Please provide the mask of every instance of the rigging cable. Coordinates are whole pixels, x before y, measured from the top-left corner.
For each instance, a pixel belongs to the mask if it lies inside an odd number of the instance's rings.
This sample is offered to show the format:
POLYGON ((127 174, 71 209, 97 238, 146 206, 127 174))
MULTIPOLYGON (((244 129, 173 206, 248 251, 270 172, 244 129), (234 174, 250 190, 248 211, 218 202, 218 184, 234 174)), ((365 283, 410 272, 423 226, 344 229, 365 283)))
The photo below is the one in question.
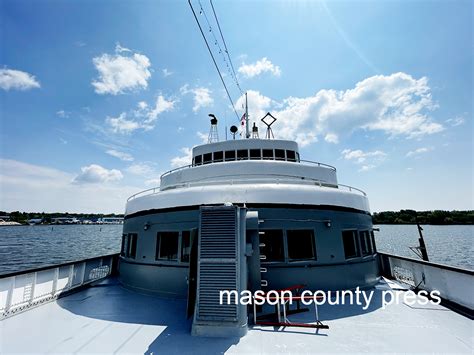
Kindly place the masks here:
POLYGON ((243 95, 243 92, 237 79, 237 75, 236 75, 232 61, 227 47, 224 38, 215 10, 213 4, 212 0, 210 0, 210 2, 218 28, 224 45, 225 51, 228 57, 237 86, 238 87, 241 94, 243 95))
POLYGON ((238 120, 240 120, 239 114, 237 112, 235 108, 235 106, 231 97, 228 90, 219 68, 217 64, 213 54, 211 50, 206 37, 205 36, 201 26, 195 12, 190 0, 188 0, 188 2, 190 6, 201 33, 202 36, 205 41, 207 47, 221 80, 226 92, 229 99, 232 105, 234 111, 238 120))

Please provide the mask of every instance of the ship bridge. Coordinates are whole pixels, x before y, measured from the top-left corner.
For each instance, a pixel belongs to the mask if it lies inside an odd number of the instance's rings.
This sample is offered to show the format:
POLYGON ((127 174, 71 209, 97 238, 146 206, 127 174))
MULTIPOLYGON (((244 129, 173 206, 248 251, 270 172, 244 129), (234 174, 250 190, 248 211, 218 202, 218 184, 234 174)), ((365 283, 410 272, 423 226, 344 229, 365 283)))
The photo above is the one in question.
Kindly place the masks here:
POLYGON ((293 183, 313 181, 328 186, 337 187, 336 169, 332 166, 317 162, 301 160, 297 143, 293 141, 281 140, 248 139, 244 140, 231 140, 197 146, 193 149, 192 161, 190 165, 171 170, 161 176, 161 191, 190 184, 194 185, 199 183, 220 182, 256 182, 254 183, 284 181, 293 183))

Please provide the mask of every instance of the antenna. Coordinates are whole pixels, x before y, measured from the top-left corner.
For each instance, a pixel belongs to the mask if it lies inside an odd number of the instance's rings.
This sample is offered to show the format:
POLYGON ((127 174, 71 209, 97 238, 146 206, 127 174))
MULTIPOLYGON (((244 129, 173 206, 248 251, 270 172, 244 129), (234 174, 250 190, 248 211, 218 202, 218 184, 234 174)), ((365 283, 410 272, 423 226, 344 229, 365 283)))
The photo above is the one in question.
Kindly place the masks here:
POLYGON ((245 110, 246 128, 246 137, 247 139, 250 138, 249 125, 248 107, 247 92, 245 94, 245 110))
POLYGON ((271 126, 277 119, 272 115, 270 114, 272 113, 267 112, 267 114, 260 120, 267 126, 266 137, 264 138, 269 139, 274 138, 273 132, 271 126))
POLYGON ((214 114, 210 114, 207 116, 211 117, 210 123, 211 121, 211 126, 208 138, 208 143, 214 143, 219 141, 218 134, 217 125, 218 121, 214 114))
POLYGON ((233 140, 235 140, 235 136, 238 131, 238 130, 237 126, 233 125, 230 128, 230 132, 231 132, 233 136, 233 140))
POLYGON ((258 131, 258 127, 257 127, 255 122, 253 123, 252 132, 252 138, 254 139, 258 139, 259 137, 258 131))

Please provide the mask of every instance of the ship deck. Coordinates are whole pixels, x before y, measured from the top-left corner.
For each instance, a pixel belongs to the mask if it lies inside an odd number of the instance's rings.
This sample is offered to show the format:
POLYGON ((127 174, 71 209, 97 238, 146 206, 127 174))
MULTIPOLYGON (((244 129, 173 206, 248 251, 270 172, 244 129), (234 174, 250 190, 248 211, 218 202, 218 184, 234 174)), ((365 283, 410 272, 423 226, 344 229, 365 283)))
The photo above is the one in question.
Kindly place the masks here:
MULTIPOLYGON (((320 319, 331 328, 320 330, 289 327, 281 328, 258 326, 251 327, 247 335, 242 338, 212 338, 194 337, 190 335, 191 320, 185 320, 186 300, 165 299, 130 291, 120 286, 115 278, 110 278, 81 291, 8 318, 0 322, 0 353, 162 353, 166 354, 199 353, 301 353, 382 352, 413 353, 417 352, 432 353, 473 353, 474 321, 441 306, 409 306, 403 303, 390 305, 384 309, 374 304, 365 311, 359 306, 319 306, 320 319)), ((314 313, 310 304, 310 312, 290 316, 290 321, 314 322, 314 313)), ((384 279, 376 287, 375 300, 381 297, 382 290, 401 286, 384 279)))

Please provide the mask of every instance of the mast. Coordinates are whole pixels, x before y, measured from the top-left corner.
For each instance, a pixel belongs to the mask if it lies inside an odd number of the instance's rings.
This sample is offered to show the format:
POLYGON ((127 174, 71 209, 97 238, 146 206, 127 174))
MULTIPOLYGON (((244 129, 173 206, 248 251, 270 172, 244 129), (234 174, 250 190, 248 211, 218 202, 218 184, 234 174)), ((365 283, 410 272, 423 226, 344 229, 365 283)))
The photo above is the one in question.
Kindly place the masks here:
POLYGON ((245 104, 246 102, 245 109, 246 127, 246 138, 248 139, 250 137, 249 124, 248 108, 247 93, 246 91, 245 96, 245 104))

